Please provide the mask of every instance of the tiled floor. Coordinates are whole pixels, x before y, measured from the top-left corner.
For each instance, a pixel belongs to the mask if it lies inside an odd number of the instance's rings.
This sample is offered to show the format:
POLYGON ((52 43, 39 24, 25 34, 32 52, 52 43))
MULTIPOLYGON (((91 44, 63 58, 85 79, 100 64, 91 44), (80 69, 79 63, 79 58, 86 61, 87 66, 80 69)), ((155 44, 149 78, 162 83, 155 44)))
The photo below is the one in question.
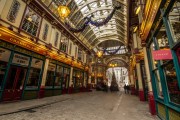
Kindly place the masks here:
MULTIPOLYGON (((46 105, 47 106, 42 106, 37 108, 19 112, 11 114, 3 115, 0 116, 0 120, 155 120, 158 118, 155 116, 151 116, 149 112, 148 111, 148 106, 147 102, 140 102, 137 97, 138 96, 126 95, 128 94, 114 93, 97 92, 93 91, 95 92, 83 93, 79 93, 71 95, 66 95, 66 97, 62 96, 58 96, 37 100, 41 103, 40 101, 43 101, 43 103, 50 103, 50 98, 51 98, 51 102, 56 100, 57 101, 52 104, 46 105), (64 100, 61 99, 64 97, 64 100)), ((32 103, 37 101, 35 100, 31 101, 27 101, 27 102, 32 103)), ((14 104, 20 104, 18 103, 10 103, 13 105, 17 106, 19 106, 14 104)), ((4 105, 2 104, 1 103, 0 108, 4 105)), ((22 105, 23 107, 23 103, 22 101, 22 105)))

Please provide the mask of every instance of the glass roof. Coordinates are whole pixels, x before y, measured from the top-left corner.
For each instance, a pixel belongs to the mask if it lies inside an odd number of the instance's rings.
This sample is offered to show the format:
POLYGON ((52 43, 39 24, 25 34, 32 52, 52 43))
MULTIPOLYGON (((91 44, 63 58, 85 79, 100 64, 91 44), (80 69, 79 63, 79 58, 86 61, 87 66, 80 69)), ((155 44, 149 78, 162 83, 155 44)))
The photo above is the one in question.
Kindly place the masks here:
POLYGON ((87 45, 92 47, 97 45, 99 43, 104 41, 109 40, 109 38, 120 41, 121 41, 123 45, 127 39, 127 0, 40 0, 44 2, 46 6, 48 6, 51 11, 58 17, 59 17, 57 10, 58 5, 66 5, 70 8, 71 12, 69 16, 66 20, 74 27, 78 27, 84 23, 85 21, 84 17, 88 17, 93 15, 92 20, 97 21, 101 21, 107 17, 111 12, 115 6, 121 6, 121 9, 116 11, 111 20, 105 25, 100 27, 96 27, 91 25, 88 25, 88 26, 83 32, 74 34, 78 37, 83 41, 86 41, 87 45), (112 37, 107 37, 107 36, 111 36, 112 37))

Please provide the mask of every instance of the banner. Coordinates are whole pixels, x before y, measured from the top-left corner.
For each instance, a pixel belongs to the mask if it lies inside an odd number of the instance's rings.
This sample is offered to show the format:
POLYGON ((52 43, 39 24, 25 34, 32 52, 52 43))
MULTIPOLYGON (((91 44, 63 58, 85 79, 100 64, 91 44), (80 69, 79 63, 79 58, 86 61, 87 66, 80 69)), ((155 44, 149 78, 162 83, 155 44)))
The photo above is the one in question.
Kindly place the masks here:
POLYGON ((153 51, 152 55, 153 54, 154 61, 155 60, 167 60, 172 59, 172 57, 171 50, 169 49, 165 49, 167 50, 159 50, 153 51))

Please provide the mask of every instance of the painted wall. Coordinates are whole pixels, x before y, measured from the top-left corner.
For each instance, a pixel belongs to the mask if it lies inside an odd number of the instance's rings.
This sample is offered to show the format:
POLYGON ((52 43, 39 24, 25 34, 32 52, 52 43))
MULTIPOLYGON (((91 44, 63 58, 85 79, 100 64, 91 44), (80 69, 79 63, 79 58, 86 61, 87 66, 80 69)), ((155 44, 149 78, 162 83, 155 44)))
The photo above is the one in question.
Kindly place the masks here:
MULTIPOLYGON (((0 0, 2 1, 0 3, 0 7, 1 19, 2 19, 11 24, 17 27, 19 27, 21 22, 22 16, 23 18, 23 12, 24 14, 23 10, 24 12, 26 5, 22 0, 17 0, 20 4, 20 8, 19 8, 15 22, 12 22, 8 21, 7 17, 10 9, 13 2, 13 0, 5 0, 6 2, 5 1, 5 5, 4 4, 4 0, 0 0), (4 6, 5 6, 6 7, 2 7, 4 6)), ((8 27, 10 26, 6 24, 2 24, 4 25, 8 27)))

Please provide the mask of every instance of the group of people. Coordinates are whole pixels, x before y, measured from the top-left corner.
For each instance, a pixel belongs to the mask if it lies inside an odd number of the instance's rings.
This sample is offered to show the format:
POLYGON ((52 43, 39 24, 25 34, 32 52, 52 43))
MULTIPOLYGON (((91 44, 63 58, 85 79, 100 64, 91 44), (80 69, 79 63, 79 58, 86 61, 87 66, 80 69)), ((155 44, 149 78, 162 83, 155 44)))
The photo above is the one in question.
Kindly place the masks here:
POLYGON ((125 95, 126 93, 129 94, 130 92, 130 86, 125 84, 124 87, 125 95))

